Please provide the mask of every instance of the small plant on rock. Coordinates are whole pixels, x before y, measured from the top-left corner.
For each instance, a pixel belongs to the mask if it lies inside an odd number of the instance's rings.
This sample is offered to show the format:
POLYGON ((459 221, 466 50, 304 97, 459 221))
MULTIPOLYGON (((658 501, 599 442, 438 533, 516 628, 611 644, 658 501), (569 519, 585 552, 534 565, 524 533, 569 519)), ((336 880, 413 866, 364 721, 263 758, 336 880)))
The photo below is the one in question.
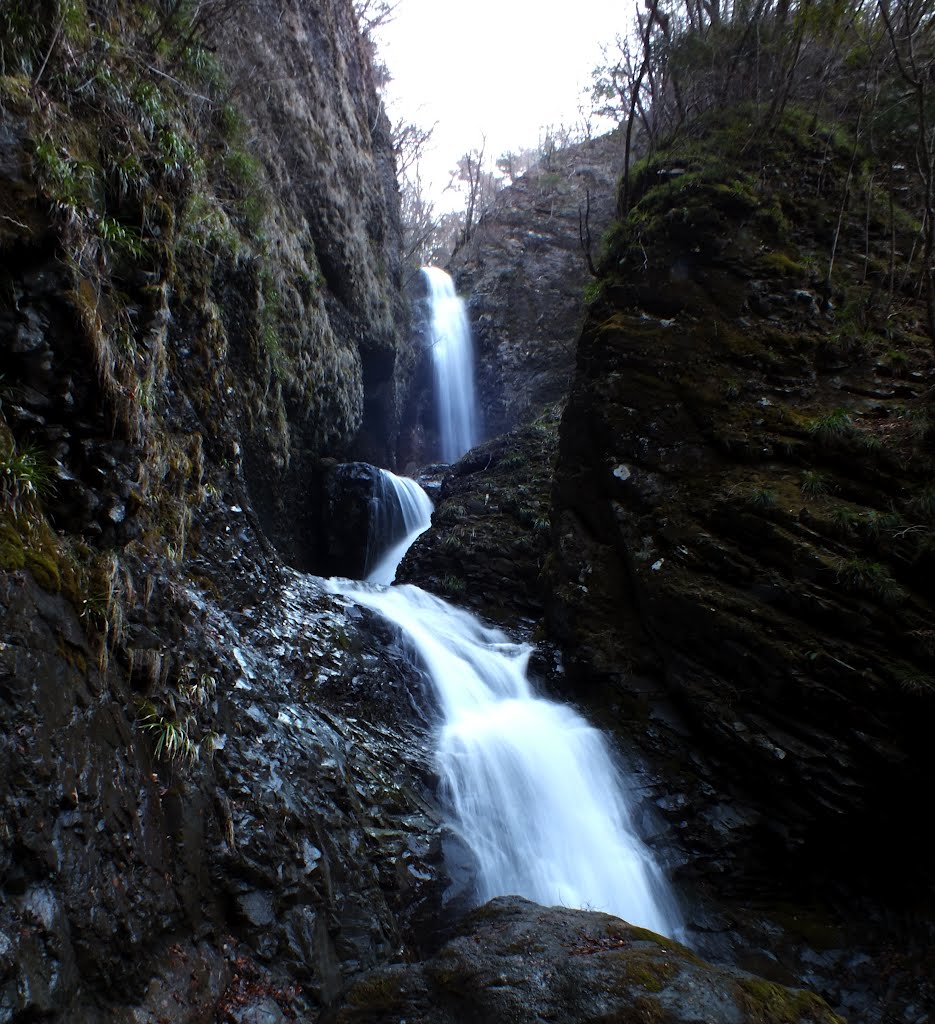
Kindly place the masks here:
POLYGON ((775 508, 778 502, 775 492, 768 488, 764 487, 757 487, 748 495, 748 504, 755 508, 764 509, 775 508))
POLYGON ((826 446, 838 443, 851 436, 854 430, 853 420, 844 409, 838 408, 824 416, 813 421, 809 428, 810 434, 821 444, 826 446))
POLYGON ((441 581, 444 588, 448 593, 457 596, 463 595, 466 591, 466 585, 462 579, 454 575, 448 574, 441 581))
POLYGON ((913 694, 929 696, 935 693, 935 680, 926 676, 909 674, 902 677, 899 681, 901 687, 906 691, 913 694))
POLYGON ((930 484, 918 492, 913 498, 910 504, 915 512, 927 520, 931 520, 935 519, 935 484, 930 484))
POLYGON ((839 583, 849 590, 866 594, 877 598, 887 604, 897 604, 904 596, 904 591, 882 565, 859 558, 851 559, 841 559, 836 566, 836 577, 839 583))
POLYGON ((854 533, 860 524, 860 516, 855 510, 846 506, 841 506, 832 511, 830 519, 837 532, 846 536, 854 533))
POLYGON ((819 471, 809 470, 803 474, 801 485, 802 494, 811 497, 815 497, 827 494, 832 490, 832 482, 828 475, 819 471))
POLYGON ((24 506, 33 504, 43 495, 51 489, 51 473, 48 464, 37 449, 28 447, 18 449, 12 441, 7 450, 0 449, 0 501, 11 508, 14 514, 18 514, 24 506))
POLYGON ((169 762, 184 761, 191 763, 197 760, 199 752, 197 744, 190 737, 185 723, 162 716, 151 702, 146 702, 141 706, 140 713, 141 728, 151 733, 156 739, 154 757, 164 756, 169 762))
POLYGON ((902 527, 902 520, 898 514, 891 512, 879 512, 871 509, 863 518, 862 524, 864 533, 872 540, 879 540, 885 533, 893 533, 902 527))

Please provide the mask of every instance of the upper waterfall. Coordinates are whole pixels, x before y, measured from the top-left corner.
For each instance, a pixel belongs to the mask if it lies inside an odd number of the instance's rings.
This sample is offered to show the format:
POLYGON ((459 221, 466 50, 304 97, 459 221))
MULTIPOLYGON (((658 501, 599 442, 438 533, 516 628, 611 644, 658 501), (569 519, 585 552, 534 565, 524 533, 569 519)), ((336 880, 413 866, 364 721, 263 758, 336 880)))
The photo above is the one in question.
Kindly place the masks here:
POLYGON ((422 267, 428 290, 430 341, 433 362, 441 457, 444 462, 453 463, 479 441, 477 407, 474 381, 473 348, 464 302, 456 293, 452 278, 444 271, 435 267, 422 267))

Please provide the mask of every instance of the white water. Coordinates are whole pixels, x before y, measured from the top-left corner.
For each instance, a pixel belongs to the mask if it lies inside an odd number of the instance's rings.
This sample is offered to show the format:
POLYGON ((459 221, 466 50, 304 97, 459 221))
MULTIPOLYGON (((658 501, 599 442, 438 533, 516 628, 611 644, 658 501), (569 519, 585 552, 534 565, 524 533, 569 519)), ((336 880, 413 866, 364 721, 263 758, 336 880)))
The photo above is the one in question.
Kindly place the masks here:
POLYGON ((473 854, 477 865, 477 899, 482 902, 497 895, 521 895, 542 904, 605 910, 634 923, 671 936, 678 927, 678 916, 659 871, 630 825, 621 778, 602 735, 570 708, 535 696, 525 675, 530 648, 510 642, 505 635, 480 623, 474 616, 410 585, 381 590, 336 580, 333 586, 397 624, 408 638, 435 689, 442 716, 436 755, 452 826, 473 854))
POLYGON ((389 586, 394 581, 397 569, 405 553, 419 535, 429 527, 433 510, 432 502, 419 484, 410 478, 401 477, 381 468, 379 485, 375 494, 371 520, 371 535, 377 542, 377 550, 382 552, 372 566, 368 564, 366 581, 389 586))
POLYGON ((434 267, 423 267, 422 271, 429 289, 430 341, 433 361, 442 462, 453 463, 478 442, 477 409, 474 381, 473 348, 464 302, 457 296, 452 279, 445 271, 434 267))

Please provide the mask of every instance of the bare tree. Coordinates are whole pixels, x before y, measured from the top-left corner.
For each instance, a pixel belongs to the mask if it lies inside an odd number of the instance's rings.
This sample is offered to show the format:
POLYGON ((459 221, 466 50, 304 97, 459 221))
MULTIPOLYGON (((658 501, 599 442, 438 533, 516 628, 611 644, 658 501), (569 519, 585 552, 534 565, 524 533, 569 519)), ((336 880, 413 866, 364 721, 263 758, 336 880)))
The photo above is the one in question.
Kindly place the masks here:
POLYGON ((914 157, 923 200, 922 254, 921 283, 927 307, 927 326, 930 337, 935 340, 935 225, 935 114, 932 109, 935 89, 935 13, 929 0, 878 0, 878 7, 891 47, 898 74, 915 109, 914 157))
POLYGON ((465 195, 465 203, 463 227, 458 246, 464 245, 472 236, 481 217, 490 205, 499 189, 501 181, 485 163, 486 137, 483 137, 481 146, 462 155, 453 173, 448 187, 461 189, 465 195))
POLYGON ((396 160, 397 174, 401 179, 417 168, 427 146, 433 135, 437 122, 430 127, 424 127, 401 118, 393 125, 392 134, 394 153, 396 160))
POLYGON ((362 33, 371 33, 376 29, 390 22, 394 19, 400 0, 355 0, 353 7, 362 33))
POLYGON ((404 260, 407 264, 421 266, 429 262, 431 253, 435 245, 438 222, 433 203, 426 194, 417 164, 408 175, 401 180, 401 213, 403 228, 404 260))

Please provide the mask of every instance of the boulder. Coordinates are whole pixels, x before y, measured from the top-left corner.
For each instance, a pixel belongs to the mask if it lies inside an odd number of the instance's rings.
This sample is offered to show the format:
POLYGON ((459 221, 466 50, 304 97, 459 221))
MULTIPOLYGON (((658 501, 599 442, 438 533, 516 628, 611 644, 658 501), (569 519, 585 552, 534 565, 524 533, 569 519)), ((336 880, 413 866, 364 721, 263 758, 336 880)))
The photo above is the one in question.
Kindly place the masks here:
POLYGON ((738 970, 708 964, 679 943, 605 914, 554 907, 545 908, 516 897, 500 897, 475 910, 459 926, 454 936, 434 955, 421 963, 389 966, 364 975, 347 990, 339 1009, 326 1013, 321 1024, 452 1024, 471 1024, 478 1021, 508 1021, 512 1024, 537 1024, 542 1021, 560 1021, 564 1024, 801 1024, 844 1024, 818 996, 801 989, 789 989, 738 970))

